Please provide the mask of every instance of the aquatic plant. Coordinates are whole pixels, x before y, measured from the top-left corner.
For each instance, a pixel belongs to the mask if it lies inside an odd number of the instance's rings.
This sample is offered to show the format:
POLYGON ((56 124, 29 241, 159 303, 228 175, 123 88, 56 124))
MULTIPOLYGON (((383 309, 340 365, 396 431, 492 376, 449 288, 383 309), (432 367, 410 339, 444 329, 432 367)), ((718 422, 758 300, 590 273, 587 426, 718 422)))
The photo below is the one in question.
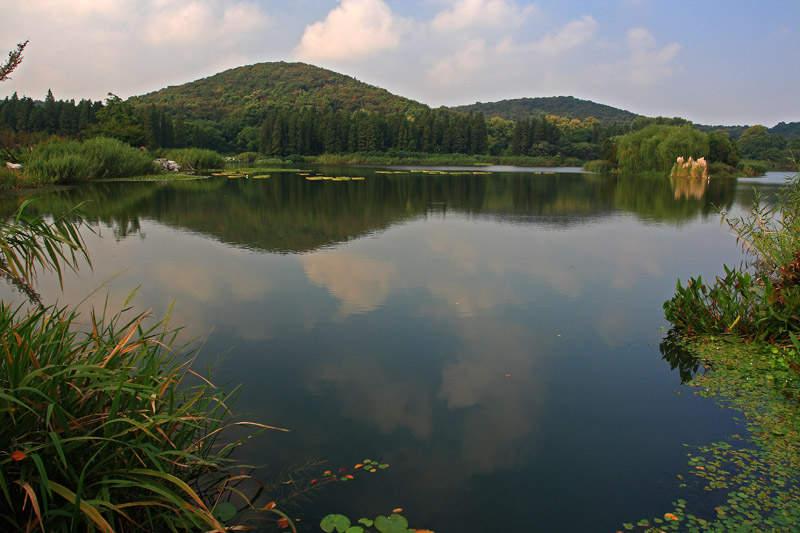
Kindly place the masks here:
POLYGON ((402 509, 396 509, 389 515, 378 515, 372 519, 366 518, 359 518, 354 525, 347 516, 340 514, 330 514, 324 517, 320 523, 320 528, 327 533, 359 533, 372 532, 376 531, 382 533, 434 533, 428 530, 416 529, 409 529, 407 519, 401 515, 402 509))
POLYGON ((729 336, 710 336, 701 342, 685 342, 674 336, 668 339, 673 346, 667 350, 670 354, 678 353, 691 354, 696 365, 702 365, 710 371, 695 376, 689 383, 697 395, 717 399, 722 407, 734 409, 742 413, 748 430, 744 436, 735 434, 707 445, 687 446, 687 469, 677 476, 679 491, 683 497, 672 502, 668 512, 658 516, 622 524, 622 531, 636 531, 650 533, 673 531, 722 532, 756 531, 793 532, 800 520, 800 420, 796 399, 800 390, 790 367, 784 364, 784 356, 795 356, 800 350, 800 342, 788 351, 767 345, 740 343, 738 338, 729 336))
POLYGON ((679 178, 708 178, 708 165, 704 156, 696 160, 690 156, 687 161, 683 156, 678 156, 670 172, 670 177, 679 178))
POLYGON ((704 283, 701 277, 691 279, 683 286, 679 279, 675 295, 664 304, 665 316, 680 332, 690 335, 733 333, 750 340, 764 340, 785 345, 789 343, 792 335, 800 335, 800 175, 796 175, 788 184, 775 204, 769 205, 757 196, 749 212, 741 217, 734 217, 722 212, 722 218, 736 234, 748 261, 740 270, 724 266, 725 276, 716 278, 713 284, 704 283))
POLYGON ((89 260, 73 212, 50 223, 29 213, 27 201, 11 219, 0 223, 0 270, 6 279, 26 293, 36 305, 13 307, 0 301, 0 483, 0 522, 3 531, 65 531, 74 530, 125 531, 228 530, 226 525, 252 515, 272 514, 282 519, 286 516, 271 503, 257 508, 255 501, 265 493, 263 485, 248 489, 244 484, 251 479, 227 456, 244 439, 226 442, 221 439, 225 429, 237 424, 256 432, 271 427, 232 419, 230 407, 237 393, 220 390, 190 368, 194 351, 174 346, 177 332, 161 320, 152 324, 145 313, 126 319, 124 311, 114 314, 93 311, 87 321, 69 309, 43 306, 32 290, 38 270, 53 269, 60 278, 63 267, 76 268, 80 259, 89 260))

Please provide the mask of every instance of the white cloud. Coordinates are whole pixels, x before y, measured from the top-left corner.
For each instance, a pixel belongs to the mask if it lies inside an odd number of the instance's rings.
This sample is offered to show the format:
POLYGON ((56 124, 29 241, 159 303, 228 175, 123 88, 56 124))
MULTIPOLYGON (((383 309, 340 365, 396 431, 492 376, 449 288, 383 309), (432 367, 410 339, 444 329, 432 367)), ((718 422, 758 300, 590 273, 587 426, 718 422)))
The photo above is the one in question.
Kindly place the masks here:
POLYGON ((535 68, 537 73, 537 83, 541 86, 552 70, 552 65, 564 55, 589 43, 595 35, 599 25, 592 16, 585 16, 580 19, 570 22, 556 32, 545 35, 538 40, 521 44, 515 43, 508 35, 490 46, 483 38, 474 38, 465 42, 459 50, 438 60, 428 71, 428 78, 433 86, 451 89, 465 89, 465 81, 472 80, 479 85, 500 76, 510 85, 514 80, 535 68))
POLYGON ((598 28, 598 23, 593 17, 587 15, 578 20, 568 23, 565 27, 555 34, 549 34, 531 45, 532 50, 538 53, 554 56, 566 52, 583 45, 590 41, 594 36, 598 28))
POLYGON ((383 51, 398 48, 406 22, 395 15, 383 0, 340 0, 340 5, 329 12, 326 19, 307 26, 300 42, 293 53, 302 60, 335 60, 358 59, 379 54, 383 51))
POLYGON ((486 47, 485 41, 481 39, 475 39, 467 43, 463 49, 452 55, 444 58, 437 62, 428 72, 428 76, 433 84, 443 86, 450 86, 456 84, 461 84, 471 76, 477 73, 485 63, 486 47))
POLYGON ((264 29, 272 25, 272 19, 253 1, 236 0, 223 3, 210 0, 120 0, 67 2, 52 0, 28 0, 0 18, 0 35, 13 35, 17 40, 30 39, 24 63, 15 75, 13 90, 35 97, 43 97, 41 87, 51 87, 57 98, 102 98, 109 90, 124 97, 159 88, 171 83, 181 83, 246 63, 248 51, 256 49, 265 36, 264 29))
POLYGON ((472 26, 479 26, 483 28, 490 26, 501 27, 518 26, 538 10, 535 6, 526 6, 521 8, 512 0, 449 0, 452 5, 448 11, 444 11, 435 16, 431 23, 431 27, 436 31, 451 31, 460 30, 472 26))
POLYGON ((144 13, 145 38, 148 42, 155 45, 170 44, 185 44, 196 43, 201 39, 205 41, 230 43, 246 36, 251 32, 271 25, 269 17, 260 10, 257 5, 248 3, 228 3, 224 7, 214 2, 202 1, 166 0, 168 1, 153 1, 144 13))
POLYGON ((590 70, 590 76, 596 76, 607 83, 625 83, 638 87, 648 87, 681 71, 681 66, 675 64, 675 60, 682 47, 679 43, 671 43, 659 48, 656 39, 647 28, 638 27, 627 31, 627 45, 630 51, 628 57, 614 63, 600 65, 590 70))

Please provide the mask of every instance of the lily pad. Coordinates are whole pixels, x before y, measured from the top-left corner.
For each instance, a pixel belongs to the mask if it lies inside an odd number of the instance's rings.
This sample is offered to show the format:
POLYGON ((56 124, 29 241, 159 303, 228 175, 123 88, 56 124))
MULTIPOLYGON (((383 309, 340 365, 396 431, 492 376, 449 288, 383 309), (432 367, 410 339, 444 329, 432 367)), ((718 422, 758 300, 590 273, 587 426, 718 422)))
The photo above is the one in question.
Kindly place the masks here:
POLYGON ((407 533, 408 524, 407 520, 402 516, 397 514, 393 514, 389 517, 381 516, 376 517, 374 524, 377 529, 382 533, 407 533))
POLYGON ((320 528, 327 533, 331 533, 335 530, 338 533, 345 533, 350 528, 351 522, 346 516, 339 514, 329 514, 322 519, 320 523, 320 528))

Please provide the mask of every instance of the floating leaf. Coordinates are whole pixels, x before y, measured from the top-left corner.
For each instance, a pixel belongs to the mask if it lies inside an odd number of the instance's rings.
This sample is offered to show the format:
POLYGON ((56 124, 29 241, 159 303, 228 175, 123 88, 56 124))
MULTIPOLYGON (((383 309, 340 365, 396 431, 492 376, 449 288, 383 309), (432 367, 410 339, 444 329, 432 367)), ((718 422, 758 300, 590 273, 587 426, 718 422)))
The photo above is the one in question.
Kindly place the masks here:
POLYGON ((398 514, 393 514, 389 517, 381 516, 376 517, 374 524, 377 529, 382 533, 402 533, 406 531, 408 526, 407 520, 402 516, 398 514))
POLYGON ((350 520, 346 516, 339 514, 329 514, 322 519, 320 523, 320 528, 327 533, 331 533, 336 530, 339 533, 343 533, 347 531, 351 524, 350 520))
POLYGON ((367 527, 371 527, 373 524, 373 520, 371 520, 366 518, 362 518, 358 520, 358 523, 360 523, 366 526, 367 527))
POLYGON ((232 519, 236 514, 236 507, 232 503, 228 502, 220 502, 213 508, 212 513, 215 518, 222 522, 226 522, 232 519))

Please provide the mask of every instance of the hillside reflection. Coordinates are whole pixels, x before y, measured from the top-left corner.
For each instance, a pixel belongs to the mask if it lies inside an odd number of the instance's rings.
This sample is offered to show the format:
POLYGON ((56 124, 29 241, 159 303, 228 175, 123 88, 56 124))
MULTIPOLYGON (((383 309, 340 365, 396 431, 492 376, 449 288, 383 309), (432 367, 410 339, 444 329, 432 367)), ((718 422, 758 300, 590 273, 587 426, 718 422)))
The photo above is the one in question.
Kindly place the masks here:
MULTIPOLYGON (((354 239, 430 213, 458 212, 481 217, 495 217, 511 223, 569 226, 626 212, 648 221, 680 224, 688 219, 713 213, 715 205, 726 209, 734 203, 735 180, 715 180, 699 183, 672 182, 662 177, 622 176, 613 177, 578 173, 539 174, 516 172, 473 175, 383 174, 362 170, 365 180, 348 182, 310 181, 294 172, 273 173, 270 179, 254 180, 217 178, 180 182, 95 184, 45 195, 36 204, 36 208, 48 213, 62 212, 82 200, 84 210, 92 220, 112 226, 116 239, 140 233, 143 218, 212 237, 237 246, 278 253, 302 253, 354 239)), ((2 210, 7 213, 22 201, 22 196, 2 199, 2 210)), ((334 175, 354 173, 352 168, 324 168, 325 172, 334 175)))

